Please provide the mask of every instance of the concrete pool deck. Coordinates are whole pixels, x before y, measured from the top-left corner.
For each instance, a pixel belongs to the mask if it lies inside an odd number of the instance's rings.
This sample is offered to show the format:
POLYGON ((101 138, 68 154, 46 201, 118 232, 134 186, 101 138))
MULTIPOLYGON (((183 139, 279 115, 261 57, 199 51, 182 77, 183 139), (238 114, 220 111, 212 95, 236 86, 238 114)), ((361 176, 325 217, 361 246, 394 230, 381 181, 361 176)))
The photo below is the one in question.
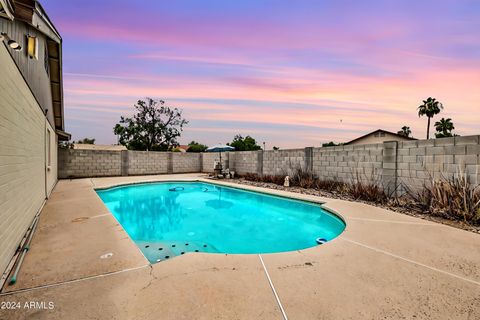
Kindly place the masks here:
POLYGON ((285 253, 254 255, 236 255, 189 253, 151 266, 97 195, 93 189, 128 183, 174 180, 202 180, 206 176, 199 174, 98 178, 60 181, 42 211, 39 224, 16 284, 12 286, 6 285, 0 295, 0 302, 20 302, 21 308, 17 310, 0 310, 0 319, 282 319, 286 316, 294 319, 480 319, 480 235, 363 204, 235 184, 227 181, 215 182, 241 188, 325 203, 324 207, 338 213, 347 222, 347 228, 339 237, 323 245, 304 250, 285 253), (25 308, 24 302, 45 302, 45 307, 25 308), (110 258, 101 259, 106 253, 114 253, 110 258), (48 309, 48 302, 53 302, 54 309, 48 309))

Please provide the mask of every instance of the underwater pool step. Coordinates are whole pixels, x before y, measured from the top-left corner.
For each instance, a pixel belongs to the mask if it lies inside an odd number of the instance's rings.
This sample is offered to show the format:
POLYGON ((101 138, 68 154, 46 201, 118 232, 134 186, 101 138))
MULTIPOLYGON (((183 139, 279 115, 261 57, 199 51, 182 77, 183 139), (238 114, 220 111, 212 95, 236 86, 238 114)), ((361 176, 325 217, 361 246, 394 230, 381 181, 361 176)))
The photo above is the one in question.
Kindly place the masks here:
POLYGON ((159 262, 171 259, 177 256, 183 255, 190 252, 192 253, 199 252, 218 252, 212 246, 206 243, 198 242, 179 242, 175 241, 157 242, 146 242, 136 241, 137 245, 139 246, 143 253, 150 262, 153 263, 159 262))

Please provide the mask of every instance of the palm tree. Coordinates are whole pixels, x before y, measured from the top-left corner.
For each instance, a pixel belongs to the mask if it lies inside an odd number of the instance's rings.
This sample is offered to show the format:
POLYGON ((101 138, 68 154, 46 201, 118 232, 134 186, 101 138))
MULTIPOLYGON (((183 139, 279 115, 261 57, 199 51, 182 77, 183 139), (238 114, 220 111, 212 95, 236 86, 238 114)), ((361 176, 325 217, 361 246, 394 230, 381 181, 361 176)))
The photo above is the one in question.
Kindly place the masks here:
POLYGON ((403 126, 400 131, 396 132, 400 135, 402 135, 406 137, 409 137, 411 134, 412 133, 410 127, 406 126, 403 126))
POLYGON ((427 116, 428 120, 427 129, 427 139, 429 139, 429 135, 431 118, 435 115, 439 113, 440 113, 443 108, 443 107, 442 103, 441 103, 434 98, 429 97, 427 100, 423 100, 423 104, 418 107, 418 113, 419 117, 423 116, 427 116))
POLYGON ((447 119, 443 118, 441 119, 435 123, 435 127, 437 132, 436 134, 436 138, 451 137, 453 136, 451 132, 451 131, 455 129, 455 128, 453 124, 452 119, 448 118, 447 119))

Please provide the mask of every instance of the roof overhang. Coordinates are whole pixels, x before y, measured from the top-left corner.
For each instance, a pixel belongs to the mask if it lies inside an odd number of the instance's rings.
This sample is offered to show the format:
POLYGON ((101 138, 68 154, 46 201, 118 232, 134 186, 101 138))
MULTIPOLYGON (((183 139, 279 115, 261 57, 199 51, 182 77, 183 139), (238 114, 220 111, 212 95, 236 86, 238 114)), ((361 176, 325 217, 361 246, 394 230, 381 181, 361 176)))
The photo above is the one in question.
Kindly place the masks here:
POLYGON ((10 0, 0 0, 0 17, 6 18, 10 20, 13 20, 14 18, 13 12, 14 12, 12 4, 10 0))
POLYGON ((40 3, 36 0, 0 0, 0 15, 3 11, 12 20, 16 20, 24 22, 36 29, 47 37, 48 59, 50 70, 50 83, 52 95, 52 105, 54 117, 54 123, 55 129, 61 132, 65 131, 64 122, 63 87, 62 66, 62 39, 59 33, 51 21, 40 3))
POLYGON ((62 57, 62 48, 60 44, 53 40, 47 40, 48 51, 48 55, 50 70, 50 81, 52 97, 52 102, 55 126, 55 128, 60 130, 64 130, 64 118, 63 91, 62 62, 61 64, 62 57))
MULTIPOLYGON (((45 11, 39 2, 35 0, 14 0, 14 9, 13 14, 14 18, 25 22, 31 25, 39 31, 43 33, 48 37, 53 40, 59 43, 61 42, 61 37, 51 21, 48 17, 45 11)), ((0 0, 1 1, 11 1, 9 0, 0 0)))
POLYGON ((61 130, 56 129, 58 130, 55 131, 58 136, 59 140, 62 141, 69 141, 71 138, 71 134, 61 130))
POLYGON ((55 128, 61 132, 65 129, 64 124, 63 88, 62 67, 62 39, 59 33, 51 21, 40 3, 36 0, 15 0, 15 7, 14 18, 28 23, 42 33, 47 37, 48 59, 50 70, 50 80, 55 128))
POLYGON ((36 28, 42 32, 50 38, 58 43, 61 43, 61 36, 48 17, 46 13, 41 5, 38 1, 35 1, 35 6, 32 18, 32 25, 37 27, 36 28))

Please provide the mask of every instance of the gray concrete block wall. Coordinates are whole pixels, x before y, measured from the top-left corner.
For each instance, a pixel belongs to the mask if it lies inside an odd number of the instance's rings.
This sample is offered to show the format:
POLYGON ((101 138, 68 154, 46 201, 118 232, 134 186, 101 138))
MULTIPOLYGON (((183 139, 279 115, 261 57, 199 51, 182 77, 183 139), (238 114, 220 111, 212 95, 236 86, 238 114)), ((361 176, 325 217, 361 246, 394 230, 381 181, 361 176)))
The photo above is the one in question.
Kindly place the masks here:
MULTIPOLYGON (((129 175, 146 175, 176 173, 181 173, 202 172, 203 155, 199 153, 154 152, 142 151, 111 151, 89 150, 59 149, 59 178, 74 178, 129 175)), ((212 153, 212 159, 218 155, 212 153)), ((213 172, 213 159, 211 166, 213 172)))
MULTIPOLYGON (((206 153, 202 153, 203 157, 202 169, 201 172, 208 173, 212 173, 214 170, 214 165, 215 161, 219 161, 220 157, 219 153, 217 152, 210 152, 206 153)), ((230 152, 222 152, 221 156, 222 158, 223 167, 225 168, 229 168, 229 156, 230 152)))
POLYGON ((261 155, 264 151, 245 151, 241 152, 230 152, 229 165, 230 169, 241 175, 243 174, 250 173, 261 174, 261 155))
POLYGON ((341 146, 318 148, 313 149, 313 171, 320 179, 347 182, 359 180, 366 182, 377 183, 381 180, 383 168, 383 144, 370 144, 372 145, 349 146, 341 146))
POLYGON ((90 177, 113 176, 121 176, 121 152, 117 151, 82 150, 66 149, 59 149, 58 156, 58 174, 59 178, 75 178, 90 177))
POLYGON ((392 195, 396 194, 398 185, 398 173, 397 169, 398 163, 398 143, 399 142, 395 141, 383 143, 382 164, 382 176, 381 185, 387 193, 387 194, 392 195))
POLYGON ((300 149, 271 150, 263 151, 263 174, 270 175, 291 175, 295 169, 300 168, 305 169, 306 165, 306 152, 304 148, 300 149))
POLYGON ((201 164, 202 164, 201 157, 202 159, 202 153, 187 153, 175 152, 171 154, 172 158, 172 173, 186 173, 201 172, 202 170, 201 164))
MULTIPOLYGON (((414 190, 420 188, 429 183, 432 178, 438 179, 442 177, 448 178, 462 174, 466 176, 469 182, 477 186, 480 182, 480 136, 461 137, 376 144, 355 146, 338 146, 334 147, 263 151, 232 152, 222 153, 223 166, 240 174, 251 173, 271 175, 290 175, 298 167, 311 169, 320 179, 350 182, 359 180, 363 182, 373 183, 401 194, 406 191, 405 185, 414 190)), ((213 172, 214 162, 219 160, 219 153, 182 153, 129 151, 59 150, 59 178, 70 178, 102 176, 135 175, 197 172, 213 172)))
POLYGON ((164 174, 169 173, 168 167, 168 163, 169 153, 165 152, 139 151, 128 151, 128 164, 127 175, 139 175, 160 174, 164 174))
POLYGON ((467 178, 470 183, 477 185, 480 183, 480 136, 466 136, 464 137, 457 137, 415 141, 409 142, 400 142, 398 146, 398 165, 397 170, 398 182, 403 193, 407 189, 414 190, 420 188, 431 183, 432 179, 450 178, 461 175, 467 178))

